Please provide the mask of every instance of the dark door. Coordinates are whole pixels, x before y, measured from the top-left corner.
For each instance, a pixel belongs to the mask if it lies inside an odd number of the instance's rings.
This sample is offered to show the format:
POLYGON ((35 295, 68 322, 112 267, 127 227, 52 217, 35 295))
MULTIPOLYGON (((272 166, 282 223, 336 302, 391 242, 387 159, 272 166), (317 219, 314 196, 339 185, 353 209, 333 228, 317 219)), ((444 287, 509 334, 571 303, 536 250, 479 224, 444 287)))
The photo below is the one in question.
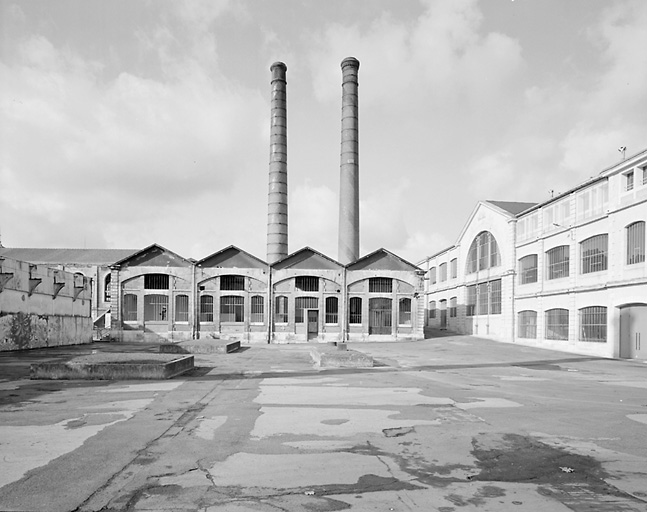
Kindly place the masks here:
POLYGON ((445 309, 441 309, 440 312, 440 328, 442 329, 446 329, 447 327, 447 310, 445 309))
POLYGON ((369 300, 369 334, 392 334, 392 300, 385 298, 373 298, 369 300))
POLYGON ((307 310, 307 340, 316 339, 318 336, 318 310, 307 310))

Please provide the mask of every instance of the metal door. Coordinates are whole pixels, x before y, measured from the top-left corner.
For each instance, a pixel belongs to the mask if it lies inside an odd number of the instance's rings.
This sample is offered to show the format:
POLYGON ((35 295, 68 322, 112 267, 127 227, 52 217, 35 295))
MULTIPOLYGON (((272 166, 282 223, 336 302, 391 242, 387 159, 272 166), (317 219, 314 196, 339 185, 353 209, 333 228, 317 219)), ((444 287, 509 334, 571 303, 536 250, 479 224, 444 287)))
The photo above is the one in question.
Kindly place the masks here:
POLYGON ((647 359, 647 305, 633 305, 621 309, 620 316, 620 358, 634 358, 647 359))
POLYGON ((307 310, 307 340, 316 339, 318 336, 318 326, 319 322, 318 321, 319 311, 315 309, 315 310, 309 309, 311 310, 307 310))
POLYGON ((369 301, 369 334, 392 334, 392 300, 385 298, 371 298, 369 301))

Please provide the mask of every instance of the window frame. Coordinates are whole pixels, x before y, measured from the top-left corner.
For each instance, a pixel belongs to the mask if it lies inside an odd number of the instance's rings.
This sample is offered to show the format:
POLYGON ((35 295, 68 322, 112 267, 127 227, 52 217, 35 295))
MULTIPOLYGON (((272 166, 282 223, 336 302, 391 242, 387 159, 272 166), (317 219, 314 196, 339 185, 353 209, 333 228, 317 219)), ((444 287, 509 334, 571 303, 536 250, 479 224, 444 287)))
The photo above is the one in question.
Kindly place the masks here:
POLYGON ((407 297, 403 297, 398 300, 398 326, 412 326, 412 299, 407 297))
POLYGON ((633 265, 645 262, 645 255, 646 221, 636 221, 626 226, 625 229, 626 258, 625 263, 627 265, 633 265))
POLYGON ((579 330, 578 341, 584 342, 603 343, 607 343, 608 329, 608 319, 607 308, 604 306, 589 306, 578 309, 579 325, 579 330), (603 316, 604 321, 601 320, 603 316))
POLYGON ((586 274, 600 272, 608 270, 608 234, 605 233, 592 236, 579 243, 580 249, 580 274, 586 274), (590 254, 586 254, 587 250, 590 254))
POLYGON ((144 316, 144 323, 165 323, 169 322, 169 298, 167 294, 146 294, 143 296, 144 316))
POLYGON ((123 296, 122 313, 124 322, 133 323, 138 322, 138 295, 134 293, 125 293, 123 296), (133 308, 127 309, 128 306, 134 306, 134 310, 133 308))
POLYGON ((220 298, 219 310, 220 314, 220 323, 244 323, 245 319, 245 298, 240 295, 222 295, 220 298), (233 314, 233 320, 230 318, 233 314), (222 318, 227 317, 227 320, 222 318))
POLYGON ((324 305, 324 323, 327 325, 339 325, 339 298, 336 296, 330 296, 325 298, 324 305))
POLYGON ((570 276, 570 245, 561 245, 552 248, 545 252, 546 280, 552 280, 566 278, 570 276), (561 259, 557 260, 555 258, 561 254, 561 259))
POLYGON ((389 294, 393 292, 393 279, 384 277, 370 277, 369 280, 369 293, 389 293, 389 294))
POLYGON ((517 260, 519 261, 519 285, 527 284, 538 283, 538 254, 529 254, 517 260), (529 265, 525 264, 530 261, 529 265))
POLYGON ((174 323, 189 323, 189 313, 190 309, 189 304, 189 294, 176 294, 174 302, 174 323), (184 300, 186 308, 179 306, 185 306, 180 303, 184 300))
POLYGON ((517 317, 518 330, 517 337, 521 339, 537 339, 537 311, 533 310, 523 310, 518 312, 517 317))
POLYGON ((214 296, 209 294, 200 295, 199 310, 199 323, 214 323, 215 319, 214 312, 214 296))
POLYGON ((288 297, 284 295, 278 295, 275 300, 275 318, 274 320, 275 324, 287 324, 289 321, 289 305, 288 297))
POLYGON ((224 275, 220 276, 220 280, 219 287, 220 291, 245 291, 245 276, 234 274, 229 275, 224 275))
POLYGON ((349 324, 355 325, 362 324, 362 297, 351 297, 349 300, 349 324))
POLYGON ((570 313, 568 309, 564 308, 552 308, 545 311, 545 339, 556 340, 569 340, 569 333, 570 313), (564 316, 566 321, 564 325, 564 316))
POLYGON ((264 314, 264 307, 265 303, 263 295, 253 295, 250 299, 250 323, 255 324, 264 324, 265 317, 264 314))

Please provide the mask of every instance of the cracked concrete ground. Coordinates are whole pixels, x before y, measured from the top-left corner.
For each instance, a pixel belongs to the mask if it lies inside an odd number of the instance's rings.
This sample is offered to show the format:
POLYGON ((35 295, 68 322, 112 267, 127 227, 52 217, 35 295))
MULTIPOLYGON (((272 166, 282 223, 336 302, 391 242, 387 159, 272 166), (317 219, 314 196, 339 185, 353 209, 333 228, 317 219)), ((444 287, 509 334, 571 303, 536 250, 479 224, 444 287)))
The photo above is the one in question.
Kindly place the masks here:
POLYGON ((644 362, 607 360, 498 343, 473 337, 452 336, 418 342, 355 344, 352 348, 373 356, 380 365, 370 369, 314 369, 307 345, 252 346, 233 354, 196 355, 196 370, 171 381, 27 381, 29 363, 77 355, 89 350, 156 350, 156 346, 105 344, 0 354, 0 511, 257 511, 414 510, 437 511, 647 511, 647 366, 644 362))

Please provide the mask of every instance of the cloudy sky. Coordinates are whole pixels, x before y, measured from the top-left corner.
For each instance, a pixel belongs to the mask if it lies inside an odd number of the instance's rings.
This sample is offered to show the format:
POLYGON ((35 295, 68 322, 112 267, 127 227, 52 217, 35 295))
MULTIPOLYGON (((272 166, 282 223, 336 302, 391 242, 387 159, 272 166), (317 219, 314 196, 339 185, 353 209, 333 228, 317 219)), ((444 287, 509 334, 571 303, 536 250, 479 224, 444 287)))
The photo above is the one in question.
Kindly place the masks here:
POLYGON ((270 63, 280 60, 288 65, 289 251, 308 245, 336 259, 341 97, 341 61, 349 55, 360 59, 360 147, 361 255, 384 247, 414 262, 453 243, 478 200, 541 201, 573 186, 619 160, 618 146, 628 146, 627 156, 647 148, 647 3, 643 0, 327 0, 145 1, 123 0, 0 0, 0 233, 5 247, 63 247, 140 248, 156 242, 186 257, 201 258, 232 244, 265 259, 269 145, 270 63))

